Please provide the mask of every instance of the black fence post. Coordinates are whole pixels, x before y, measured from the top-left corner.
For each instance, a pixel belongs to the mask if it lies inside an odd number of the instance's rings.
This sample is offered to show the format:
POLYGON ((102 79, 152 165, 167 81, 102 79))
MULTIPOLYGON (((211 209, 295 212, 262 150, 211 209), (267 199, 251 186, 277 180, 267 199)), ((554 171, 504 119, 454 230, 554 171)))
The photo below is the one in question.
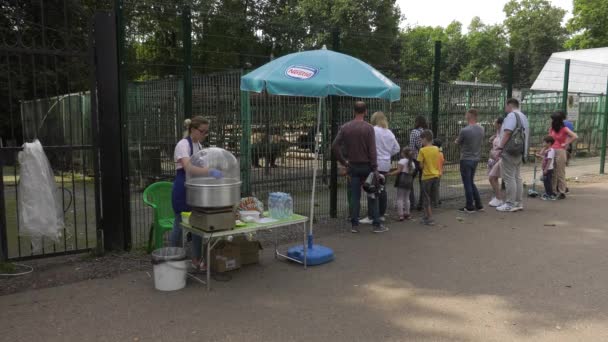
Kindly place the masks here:
POLYGON ((101 205, 102 201, 101 196, 99 146, 99 137, 98 102, 96 89, 97 89, 96 61, 95 44, 95 30, 96 20, 94 15, 90 20, 89 44, 90 74, 89 72, 90 93, 91 127, 92 136, 93 156, 95 207, 95 216, 96 238, 95 254, 99 256, 103 255, 104 249, 104 243, 101 205))
POLYGON ((601 141, 600 162, 600 174, 605 174, 606 147, 608 136, 608 80, 607 82, 606 91, 604 101, 604 109, 602 127, 601 131, 602 133, 601 141))
MULTIPOLYGON (((330 151, 324 151, 330 153, 331 157, 330 174, 330 218, 337 218, 338 184, 338 169, 336 156, 330 151)), ((331 96, 331 121, 330 125, 331 135, 331 142, 324 144, 331 150, 331 145, 338 133, 339 115, 338 100, 338 96, 331 96)), ((332 43, 334 51, 339 52, 340 48, 340 43, 339 28, 335 27, 332 33, 333 42, 332 43)))
POLYGON ((191 33, 192 29, 191 20, 191 11, 190 7, 186 5, 183 9, 182 18, 183 31, 184 65, 183 97, 184 105, 184 118, 177 122, 182 122, 187 118, 192 118, 192 40, 191 33))
POLYGON ((441 41, 435 41, 434 57, 433 80, 432 105, 431 122, 431 126, 434 136, 438 136, 439 114, 439 107, 440 85, 441 58, 441 41))
MULTIPOLYGON (((241 180, 241 190, 242 196, 249 196, 252 194, 251 187, 251 158, 252 154, 251 147, 251 111, 250 94, 246 91, 240 91, 240 122, 242 134, 239 149, 240 168, 241 180)), ((244 71, 242 75, 247 74, 244 71)))
POLYGON ((563 84, 562 97, 562 111, 567 114, 569 86, 569 79, 570 63, 570 59, 566 59, 565 61, 564 72, 563 84))
POLYGON ((3 172, 5 157, 2 152, 0 149, 0 262, 8 260, 8 255, 7 228, 6 211, 4 193, 4 185, 3 172))
POLYGON ((124 63, 120 47, 123 41, 124 33, 121 28, 122 22, 122 1, 118 0, 116 4, 115 14, 107 12, 100 12, 95 15, 95 51, 99 125, 99 135, 102 205, 102 226, 104 234, 104 249, 109 250, 126 250, 131 248, 129 185, 127 156, 126 152, 128 148, 126 137, 127 131, 126 114, 124 110, 124 94, 121 69, 120 64, 124 63))
POLYGON ((514 53, 513 51, 509 51, 508 55, 508 59, 507 80, 507 99, 508 99, 512 98, 513 90, 513 83, 514 61, 514 53))

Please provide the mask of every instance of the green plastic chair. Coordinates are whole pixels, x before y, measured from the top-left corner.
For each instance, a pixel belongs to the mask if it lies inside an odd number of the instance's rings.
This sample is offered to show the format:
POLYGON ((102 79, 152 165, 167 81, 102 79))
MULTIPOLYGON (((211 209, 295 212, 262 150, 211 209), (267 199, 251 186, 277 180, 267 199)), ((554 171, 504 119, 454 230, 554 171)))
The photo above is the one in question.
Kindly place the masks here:
POLYGON ((154 240, 154 245, 155 249, 162 248, 164 240, 163 238, 165 233, 172 230, 174 225, 175 215, 172 206, 172 188, 173 184, 170 182, 163 181, 154 183, 149 186, 144 190, 143 197, 144 203, 152 208, 154 213, 154 220, 151 226, 148 244, 148 252, 152 251, 152 240, 154 240))

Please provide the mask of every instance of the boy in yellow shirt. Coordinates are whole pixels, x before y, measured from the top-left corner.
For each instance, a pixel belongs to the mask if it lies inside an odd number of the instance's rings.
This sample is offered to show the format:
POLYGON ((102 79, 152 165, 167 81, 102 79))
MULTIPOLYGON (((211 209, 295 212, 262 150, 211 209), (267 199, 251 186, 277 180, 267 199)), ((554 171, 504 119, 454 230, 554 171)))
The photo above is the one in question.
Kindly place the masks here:
POLYGON ((438 196, 439 182, 441 174, 441 154, 439 148, 433 145, 433 133, 429 130, 424 130, 420 136, 423 147, 420 149, 417 160, 418 160, 422 169, 422 193, 423 205, 425 216, 422 220, 423 225, 434 225, 434 222, 432 218, 432 204, 438 200, 434 197, 438 196))
POLYGON ((442 148, 442 142, 440 139, 436 138, 433 141, 433 146, 434 146, 438 147, 439 151, 439 172, 440 174, 437 186, 436 185, 435 191, 432 195, 433 200, 434 200, 432 204, 433 208, 439 208, 439 205, 441 205, 441 202, 439 198, 439 191, 442 175, 443 177, 445 160, 442 148))

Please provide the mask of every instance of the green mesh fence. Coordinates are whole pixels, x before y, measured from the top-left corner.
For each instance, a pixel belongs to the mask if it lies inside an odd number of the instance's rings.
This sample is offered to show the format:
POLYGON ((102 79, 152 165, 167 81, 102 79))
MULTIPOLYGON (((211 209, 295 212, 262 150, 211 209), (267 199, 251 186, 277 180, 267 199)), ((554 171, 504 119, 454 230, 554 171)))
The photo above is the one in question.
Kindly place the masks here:
MULTIPOLYGON (((315 216, 323 220, 330 217, 331 132, 332 124, 340 126, 352 118, 353 98, 333 97, 322 100, 321 155, 316 161, 313 156, 314 136, 318 99, 273 96, 266 94, 242 95, 239 89, 242 68, 254 68, 290 51, 321 47, 310 44, 308 36, 299 47, 276 51, 274 46, 252 45, 245 42, 261 39, 267 27, 257 28, 255 22, 243 17, 216 13, 206 2, 156 1, 151 6, 132 0, 123 0, 125 74, 128 84, 126 104, 128 121, 129 163, 132 197, 131 212, 134 245, 144 244, 152 213, 142 204, 141 193, 147 185, 160 179, 171 180, 174 176, 173 149, 183 133, 183 122, 186 115, 203 116, 212 123, 207 145, 222 147, 242 158, 242 140, 248 141, 252 160, 241 159, 247 164, 244 173, 247 189, 264 201, 272 191, 290 192, 295 198, 295 211, 308 214, 313 170, 318 169, 319 182, 315 216), (248 99, 251 116, 251 127, 242 123, 242 99, 248 99), (189 103, 189 83, 191 82, 191 113, 189 103), (219 31, 213 27, 225 27, 219 31)), ((503 116, 507 90, 503 87, 470 83, 442 83, 439 87, 439 102, 437 138, 442 141, 446 163, 440 189, 441 199, 461 198, 463 194, 458 164, 460 155, 459 148, 453 143, 461 128, 466 125, 464 114, 471 107, 479 110, 479 121, 486 133, 478 176, 481 189, 485 189, 485 164, 490 148, 490 138, 494 133, 494 119, 503 116)), ((393 79, 401 88, 401 100, 393 103, 366 98, 370 116, 376 111, 384 111, 389 121, 389 125, 401 146, 407 146, 415 118, 420 115, 432 121, 432 106, 433 46, 420 47, 406 46, 399 54, 416 56, 420 64, 410 68, 400 65, 397 59, 382 61, 366 50, 360 51, 348 42, 349 37, 341 37, 342 51, 366 60, 390 77, 408 79, 393 79)), ((522 109, 530 118, 532 153, 538 148, 549 127, 550 114, 561 107, 561 93, 521 92, 522 109)), ((593 155, 598 149, 601 137, 602 103, 598 96, 580 95, 580 114, 575 126, 580 137, 576 145, 579 154, 593 155)), ((339 217, 347 217, 346 177, 338 177, 337 212, 339 217)), ((456 78, 446 69, 442 69, 442 80, 456 78)), ((394 188, 389 185, 389 201, 393 204, 394 188)), ((286 30, 280 24, 272 30, 286 30)), ((445 49, 442 58, 449 58, 445 49)))
MULTIPOLYGON (((336 121, 339 126, 352 119, 352 105, 357 99, 342 97, 322 99, 321 154, 318 160, 314 160, 313 151, 318 99, 275 96, 264 94, 250 94, 251 124, 250 146, 251 150, 250 188, 254 195, 265 201, 269 192, 280 191, 291 193, 295 200, 295 211, 308 214, 313 169, 317 166, 319 183, 315 213, 321 220, 328 219, 330 214, 331 128, 331 110, 335 100, 337 111, 336 121)), ((162 178, 172 179, 174 171, 172 156, 174 146, 182 134, 182 81, 177 77, 130 84, 128 101, 130 158, 132 190, 139 191, 152 182, 162 178)), ((462 188, 458 166, 460 151, 454 142, 461 128, 467 125, 463 114, 472 107, 479 110, 479 124, 484 127, 486 135, 482 149, 482 158, 477 177, 483 190, 488 188, 483 181, 486 177, 485 163, 491 147, 490 138, 495 132, 493 123, 498 116, 503 116, 507 90, 501 87, 452 84, 440 84, 439 124, 436 137, 442 141, 446 163, 440 189, 441 200, 462 197, 462 188)), ((242 136, 240 82, 241 70, 193 76, 193 115, 201 115, 211 121, 211 131, 207 145, 225 148, 239 157, 242 136)), ((409 137, 416 116, 421 115, 430 120, 432 92, 430 82, 401 80, 395 80, 402 88, 402 100, 392 103, 374 99, 361 99, 367 102, 370 116, 376 111, 385 111, 390 126, 401 146, 409 145, 409 137)), ((523 111, 528 115, 531 127, 530 145, 532 154, 538 149, 549 128, 551 113, 561 108, 561 94, 524 90, 521 95, 523 111)), ((578 153, 592 155, 599 150, 603 102, 600 96, 580 95, 580 114, 575 126, 580 138, 577 144, 578 153)), ((133 227, 139 240, 144 239, 149 223, 148 210, 135 195, 132 206, 133 227)), ((337 209, 339 217, 347 217, 346 177, 339 177, 337 209)), ((389 180, 389 203, 393 203, 395 192, 389 180)), ((368 210, 362 200, 362 216, 368 210)))

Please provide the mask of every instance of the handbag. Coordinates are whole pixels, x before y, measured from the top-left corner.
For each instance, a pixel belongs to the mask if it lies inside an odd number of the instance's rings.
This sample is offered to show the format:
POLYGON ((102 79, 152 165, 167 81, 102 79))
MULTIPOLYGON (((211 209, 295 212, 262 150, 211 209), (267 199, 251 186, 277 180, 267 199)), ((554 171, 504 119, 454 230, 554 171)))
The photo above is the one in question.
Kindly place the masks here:
POLYGON ((396 179, 395 183, 395 187, 397 188, 404 189, 412 189, 413 185, 413 180, 414 178, 411 173, 401 172, 396 179))

